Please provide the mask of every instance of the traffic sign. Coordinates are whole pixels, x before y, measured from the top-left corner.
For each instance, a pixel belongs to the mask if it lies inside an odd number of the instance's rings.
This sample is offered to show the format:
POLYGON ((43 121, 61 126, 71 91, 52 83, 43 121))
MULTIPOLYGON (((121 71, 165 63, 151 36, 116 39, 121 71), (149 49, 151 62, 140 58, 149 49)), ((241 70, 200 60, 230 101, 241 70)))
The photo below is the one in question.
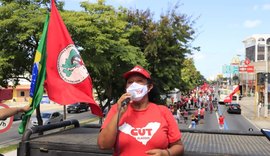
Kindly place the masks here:
MULTIPOLYGON (((10 129, 13 122, 13 120, 14 116, 10 117, 5 120, 0 120, 0 133, 3 133, 10 129)), ((2 103, 0 103, 0 109, 3 109, 8 108, 10 107, 2 103)))
POLYGON ((232 65, 223 65, 222 69, 222 73, 225 74, 238 74, 239 72, 238 66, 232 65))
POLYGON ((249 65, 250 63, 250 61, 247 57, 244 62, 246 64, 244 65, 249 65))

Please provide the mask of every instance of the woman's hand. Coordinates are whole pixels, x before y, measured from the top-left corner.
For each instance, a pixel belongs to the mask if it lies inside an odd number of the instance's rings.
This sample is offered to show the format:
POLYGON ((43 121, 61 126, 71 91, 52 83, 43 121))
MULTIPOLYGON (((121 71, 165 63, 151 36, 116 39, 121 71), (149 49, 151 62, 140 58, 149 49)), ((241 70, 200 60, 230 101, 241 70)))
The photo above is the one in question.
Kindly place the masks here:
MULTIPOLYGON (((125 93, 118 99, 117 103, 118 107, 118 110, 121 109, 121 112, 119 113, 123 114, 127 109, 127 105, 122 106, 123 101, 127 99, 127 98, 131 98, 131 94, 129 93, 125 93)), ((131 100, 130 102, 132 102, 131 100)))
POLYGON ((20 108, 19 107, 19 112, 25 112, 29 111, 32 107, 31 107, 28 105, 25 106, 20 108))
POLYGON ((164 149, 154 149, 146 151, 146 154, 154 156, 168 156, 168 154, 166 150, 164 149))

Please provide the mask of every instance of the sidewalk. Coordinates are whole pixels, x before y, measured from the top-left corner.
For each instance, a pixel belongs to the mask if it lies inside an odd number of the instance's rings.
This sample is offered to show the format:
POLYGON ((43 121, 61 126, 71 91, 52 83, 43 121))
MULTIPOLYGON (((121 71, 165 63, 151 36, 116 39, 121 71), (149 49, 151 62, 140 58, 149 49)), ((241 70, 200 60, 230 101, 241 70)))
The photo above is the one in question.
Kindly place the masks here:
POLYGON ((241 101, 240 99, 239 102, 241 106, 242 111, 242 115, 259 129, 263 128, 267 128, 270 129, 270 114, 268 114, 268 117, 264 117, 264 108, 261 109, 260 116, 258 116, 258 108, 256 103, 255 102, 255 97, 243 97, 241 101))

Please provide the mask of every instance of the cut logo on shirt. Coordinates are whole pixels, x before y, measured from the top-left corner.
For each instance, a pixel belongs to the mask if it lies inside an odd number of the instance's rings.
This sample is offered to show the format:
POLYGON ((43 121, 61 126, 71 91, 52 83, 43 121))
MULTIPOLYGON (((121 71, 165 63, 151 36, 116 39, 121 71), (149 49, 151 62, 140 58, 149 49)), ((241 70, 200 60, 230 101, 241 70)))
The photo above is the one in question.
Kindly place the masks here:
POLYGON ((119 127, 119 129, 120 131, 133 137, 138 141, 140 142, 144 145, 148 144, 147 143, 157 131, 159 128, 161 124, 158 122, 152 122, 148 123, 145 127, 139 128, 132 127, 131 125, 125 122, 124 124, 119 127))

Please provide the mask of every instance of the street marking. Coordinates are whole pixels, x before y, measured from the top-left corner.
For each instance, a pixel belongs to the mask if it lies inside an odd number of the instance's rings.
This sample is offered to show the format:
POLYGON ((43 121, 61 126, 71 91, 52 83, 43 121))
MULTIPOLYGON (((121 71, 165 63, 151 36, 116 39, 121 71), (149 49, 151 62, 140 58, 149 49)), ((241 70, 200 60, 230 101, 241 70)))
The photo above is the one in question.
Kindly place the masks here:
POLYGON ((188 127, 189 128, 193 127, 192 126, 191 123, 188 127))
MULTIPOLYGON (((219 114, 222 114, 220 108, 219 107, 219 103, 218 106, 218 112, 216 112, 216 113, 218 124, 219 126, 219 114)), ((229 129, 226 122, 226 119, 224 117, 224 129, 227 130, 229 129)), ((224 111, 223 110, 223 112, 224 112, 224 111)))

